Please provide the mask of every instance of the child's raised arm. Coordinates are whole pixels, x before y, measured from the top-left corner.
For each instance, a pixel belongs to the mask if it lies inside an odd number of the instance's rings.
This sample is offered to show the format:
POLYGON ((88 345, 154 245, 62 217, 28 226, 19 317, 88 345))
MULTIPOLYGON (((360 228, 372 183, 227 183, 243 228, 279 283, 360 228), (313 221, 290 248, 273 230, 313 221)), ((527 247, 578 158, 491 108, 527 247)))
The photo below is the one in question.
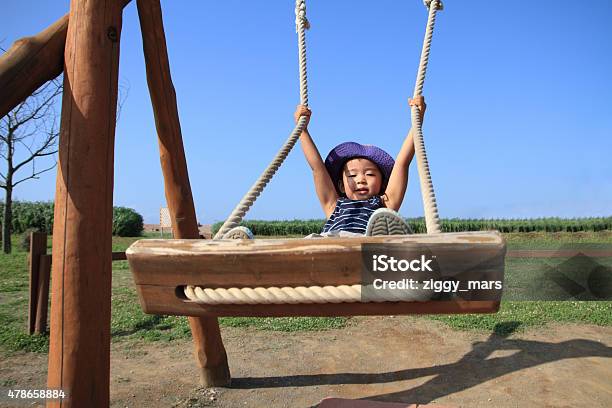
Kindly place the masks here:
POLYGON ((301 146, 307 161, 312 170, 313 174, 316 192, 323 210, 327 219, 333 212, 337 201, 338 195, 320 154, 309 133, 307 127, 311 116, 311 112, 305 105, 298 105, 294 115, 296 124, 301 116, 305 116, 307 121, 305 127, 301 134, 300 138, 301 146))
MULTIPOLYGON (((413 129, 412 126, 404 141, 395 161, 383 199, 386 207, 398 211, 401 206, 407 187, 409 166, 414 156, 415 152, 413 136, 413 129)), ((409 105, 412 106, 416 105, 419 109, 422 123, 426 107, 423 95, 413 99, 409 99, 409 105)))

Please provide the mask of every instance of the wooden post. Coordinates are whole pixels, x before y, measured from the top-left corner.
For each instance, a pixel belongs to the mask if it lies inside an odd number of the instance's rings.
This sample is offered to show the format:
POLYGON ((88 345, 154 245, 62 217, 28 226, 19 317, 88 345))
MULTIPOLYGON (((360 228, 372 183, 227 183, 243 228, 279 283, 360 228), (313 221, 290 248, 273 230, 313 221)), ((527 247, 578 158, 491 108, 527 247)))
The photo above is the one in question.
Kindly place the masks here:
MULTIPOLYGON (((159 0, 138 0, 137 4, 143 41, 148 84, 154 112, 159 143, 161 164, 164 178, 165 194, 172 222, 172 227, 175 238, 198 239, 199 235, 183 145, 175 92, 172 82, 168 59, 161 8, 159 0)), ((195 318, 190 316, 189 321, 193 336, 196 358, 200 367, 202 384, 206 386, 228 386, 231 379, 226 354, 221 337, 217 319, 208 317, 195 318)))
POLYGON ((39 296, 41 281, 45 279, 40 277, 41 261, 41 255, 46 255, 47 245, 47 237, 46 233, 38 232, 30 232, 30 239, 29 266, 29 301, 28 324, 28 334, 34 334, 37 320, 37 313, 39 301, 39 296))
POLYGON ((64 86, 55 203, 53 241, 51 327, 48 376, 48 389, 62 389, 70 395, 67 400, 47 402, 50 407, 108 407, 110 384, 111 247, 114 141, 118 88, 119 43, 122 21, 122 9, 120 0, 72 0, 66 41, 64 86))
POLYGON ((40 256, 39 269, 39 277, 38 294, 36 315, 36 319, 34 329, 34 333, 38 334, 42 334, 46 333, 47 329, 48 306, 49 296, 49 289, 51 266, 51 255, 45 255, 40 256))

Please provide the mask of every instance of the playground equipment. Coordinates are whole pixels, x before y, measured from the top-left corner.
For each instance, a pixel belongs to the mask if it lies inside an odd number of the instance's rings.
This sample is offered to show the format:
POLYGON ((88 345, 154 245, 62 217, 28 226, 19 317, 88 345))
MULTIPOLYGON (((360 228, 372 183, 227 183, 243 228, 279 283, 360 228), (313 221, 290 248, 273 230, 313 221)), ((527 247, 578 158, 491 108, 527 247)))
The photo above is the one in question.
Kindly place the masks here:
MULTIPOLYGON (((396 293, 381 293, 376 300, 362 294, 364 245, 392 244, 417 253, 424 251, 435 252, 444 265, 444 273, 449 277, 458 276, 469 270, 471 274, 485 278, 503 276, 505 245, 502 236, 495 232, 442 234, 433 188, 427 162, 418 107, 412 107, 412 118, 415 130, 414 137, 428 234, 397 237, 368 237, 314 240, 310 239, 236 241, 219 239, 230 229, 237 226, 294 146, 305 125, 305 117, 300 119, 288 139, 269 165, 236 207, 211 241, 161 240, 142 240, 133 244, 126 252, 144 311, 148 313, 199 316, 319 316, 433 313, 484 313, 497 311, 499 301, 478 299, 430 300, 427 292, 406 290, 396 293)), ((308 106, 305 29, 309 27, 304 0, 296 0, 296 28, 298 36, 301 104, 308 106)), ((414 94, 418 97, 422 93, 436 13, 442 4, 437 1, 427 1, 429 15, 414 94)))
POLYGON ((466 272, 480 280, 499 279, 503 276, 505 244, 501 235, 495 232, 457 233, 399 236, 315 239, 231 240, 207 241, 181 240, 140 240, 133 244, 126 252, 144 311, 148 313, 195 316, 320 316, 483 313, 497 311, 500 302, 486 298, 471 297, 449 300, 429 300, 431 293, 424 289, 392 291, 368 292, 363 279, 364 245, 397 245, 414 259, 425 251, 435 254, 444 277, 457 277, 466 272))
MULTIPOLYGON (((415 129, 415 145, 422 190, 428 234, 409 237, 367 237, 347 240, 213 241, 203 242, 185 241, 199 236, 185 158, 175 94, 171 78, 159 0, 137 0, 148 82, 158 135, 166 198, 171 215, 175 241, 140 242, 131 247, 128 254, 143 305, 146 311, 190 315, 189 320, 203 384, 212 386, 229 385, 230 375, 216 315, 328 315, 495 312, 500 303, 489 300, 402 302, 387 301, 364 303, 345 298, 338 303, 261 304, 255 305, 212 304, 189 299, 190 295, 220 288, 245 291, 278 286, 298 287, 306 285, 312 293, 316 287, 355 286, 358 256, 364 243, 394 243, 418 250, 428 246, 445 251, 457 267, 468 268, 474 254, 485 255, 490 262, 470 266, 485 274, 503 272, 505 244, 497 233, 441 234, 435 200, 426 158, 419 115, 413 106, 412 118, 415 129), (204 263, 212 268, 206 278, 198 277, 204 263), (173 274, 179 266, 186 274, 173 274)), ((109 405, 111 262, 111 231, 113 180, 114 128, 117 98, 117 81, 122 9, 129 1, 95 1, 73 0, 69 14, 35 37, 19 40, 0 59, 0 116, 4 115, 42 84, 64 71, 64 85, 53 238, 51 331, 49 357, 48 388, 69 390, 70 400, 50 402, 49 406, 102 407, 109 405)), ((305 124, 302 118, 279 155, 230 217, 219 234, 237 224, 295 143, 305 124)), ((307 105, 305 38, 306 21, 304 0, 296 0, 300 61, 301 103, 307 105)), ((414 96, 421 95, 436 12, 441 4, 438 0, 430 0, 426 35, 414 96)))

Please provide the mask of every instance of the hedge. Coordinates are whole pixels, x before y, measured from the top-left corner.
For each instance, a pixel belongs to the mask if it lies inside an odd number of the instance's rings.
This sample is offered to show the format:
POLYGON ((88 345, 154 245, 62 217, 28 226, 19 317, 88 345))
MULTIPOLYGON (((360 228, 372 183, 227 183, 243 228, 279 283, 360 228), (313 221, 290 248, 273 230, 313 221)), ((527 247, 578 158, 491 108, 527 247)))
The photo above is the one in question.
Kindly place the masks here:
MULTIPOLYGON (((489 230, 498 230, 503 233, 516 232, 564 232, 595 231, 612 230, 612 217, 573 218, 569 219, 553 217, 549 218, 525 219, 441 219, 442 232, 455 232, 489 230)), ((322 232, 321 231, 326 220, 299 220, 271 221, 251 220, 243 221, 240 225, 248 227, 256 235, 305 235, 322 232)), ((425 219, 421 218, 410 218, 406 219, 415 233, 426 233, 425 219)), ((222 222, 218 222, 212 225, 213 235, 220 229, 222 222)))
MULTIPOLYGON (((36 202, 14 201, 12 207, 12 233, 22 233, 29 229, 34 229, 51 234, 53 229, 54 202, 36 202)), ((132 209, 123 207, 113 207, 113 235, 124 236, 141 236, 143 229, 143 220, 142 216, 132 209)), ((3 213, 4 203, 0 203, 0 217, 3 213)))

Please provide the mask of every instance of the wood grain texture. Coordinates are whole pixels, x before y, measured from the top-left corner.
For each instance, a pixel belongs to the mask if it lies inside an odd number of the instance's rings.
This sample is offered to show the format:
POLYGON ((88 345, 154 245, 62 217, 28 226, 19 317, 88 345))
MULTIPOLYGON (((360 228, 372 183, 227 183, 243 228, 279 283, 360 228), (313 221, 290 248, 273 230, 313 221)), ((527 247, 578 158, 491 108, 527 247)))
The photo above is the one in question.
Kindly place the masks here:
MULTIPOLYGON (((66 14, 44 30, 34 36, 21 38, 15 41, 6 53, 0 56, 0 117, 4 116, 46 82, 55 78, 64 71, 64 51, 69 19, 69 14, 66 14)), ((122 8, 131 0, 119 0, 122 8)))
POLYGON ((71 394, 68 400, 48 402, 48 406, 75 407, 109 407, 111 287, 111 256, 114 140, 116 119, 119 46, 122 23, 122 6, 119 0, 72 0, 66 41, 64 86, 55 203, 53 242, 51 325, 48 378, 48 388, 66 390, 71 394))
MULTIPOLYGON (((143 42, 148 85, 153 107, 158 138, 166 199, 170 214, 174 236, 178 238, 200 238, 187 168, 175 92, 171 76, 165 37, 161 7, 159 0, 138 0, 137 4, 143 42)), ((230 384, 230 377, 226 354, 221 338, 217 319, 209 317, 190 318, 190 325, 194 342, 196 358, 200 367, 201 381, 204 386, 224 386, 230 384)))
POLYGON ((362 283, 363 256, 362 244, 388 244, 401 245, 408 254, 418 255, 427 252, 435 254, 444 276, 456 276, 466 270, 473 276, 492 277, 503 280, 505 241, 498 232, 470 232, 426 235, 311 239, 202 241, 194 240, 141 240, 134 243, 126 252, 135 280, 143 308, 147 313, 210 316, 312 316, 448 313, 485 313, 497 311, 499 302, 481 300, 450 302, 443 301, 327 304, 277 305, 200 305, 186 300, 181 289, 183 285, 197 285, 211 288, 349 285, 362 283))
POLYGON ((41 32, 33 36, 22 38, 14 42, 10 49, 0 57, 0 117, 4 116, 46 82, 56 77, 62 73, 64 65, 64 49, 68 24, 68 14, 41 32))
POLYGON ((498 232, 470 232, 427 235, 313 239, 200 241, 196 240, 141 240, 134 243, 126 252, 136 284, 142 284, 166 286, 196 285, 214 288, 244 287, 349 285, 362 283, 363 261, 362 244, 386 244, 401 245, 405 253, 419 255, 425 252, 436 254, 438 263, 448 276, 466 270, 501 271, 503 277, 505 242, 498 232))
MULTIPOLYGON (((38 232, 31 232, 30 237, 29 268, 29 296, 28 319, 28 333, 31 334, 35 333, 39 304, 39 297, 41 294, 41 286, 45 285, 43 281, 45 277, 41 275, 41 257, 45 255, 47 251, 47 237, 46 233, 38 232)), ((46 284, 48 286, 48 280, 46 284)), ((46 311, 45 318, 46 320, 46 311)))
POLYGON ((47 332, 47 323, 49 303, 49 291, 51 267, 51 255, 43 255, 40 257, 39 270, 39 276, 38 295, 34 333, 43 334, 47 332))

